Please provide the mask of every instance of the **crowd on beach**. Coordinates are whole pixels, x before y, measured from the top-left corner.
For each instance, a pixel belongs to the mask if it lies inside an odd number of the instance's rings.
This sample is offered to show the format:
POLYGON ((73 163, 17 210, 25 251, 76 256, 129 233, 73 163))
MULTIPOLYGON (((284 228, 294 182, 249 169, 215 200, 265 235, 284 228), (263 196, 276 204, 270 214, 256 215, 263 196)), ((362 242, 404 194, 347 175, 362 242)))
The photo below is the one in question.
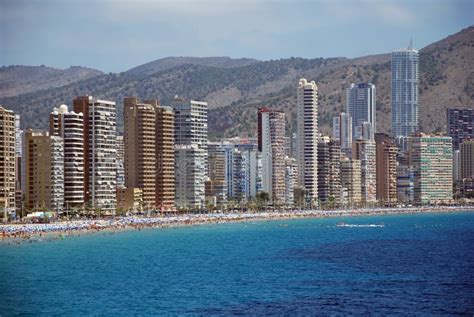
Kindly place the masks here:
POLYGON ((151 216, 138 216, 118 217, 111 219, 93 219, 63 221, 48 223, 20 224, 12 224, 0 225, 0 234, 3 240, 12 238, 28 240, 35 236, 41 237, 47 234, 57 234, 61 237, 69 235, 84 233, 98 232, 106 230, 115 231, 128 229, 159 228, 231 222, 261 220, 270 220, 300 218, 321 217, 336 217, 381 214, 406 213, 429 212, 469 210, 469 208, 463 207, 421 207, 419 208, 398 208, 356 209, 326 210, 305 210, 279 211, 248 213, 250 212, 242 213, 237 212, 231 213, 182 214, 174 214, 151 216))

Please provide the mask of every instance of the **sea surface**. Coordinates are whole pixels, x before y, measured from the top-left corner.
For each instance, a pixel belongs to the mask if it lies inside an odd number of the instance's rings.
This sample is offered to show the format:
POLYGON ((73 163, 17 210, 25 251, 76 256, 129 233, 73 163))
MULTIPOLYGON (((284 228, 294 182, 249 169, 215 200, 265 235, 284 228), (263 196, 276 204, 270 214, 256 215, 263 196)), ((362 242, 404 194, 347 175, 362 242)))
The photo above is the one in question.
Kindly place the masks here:
POLYGON ((50 241, 12 245, 0 244, 0 316, 7 316, 20 314, 39 315, 270 315, 337 315, 345 314, 366 315, 408 314, 427 315, 474 314, 474 212, 428 214, 266 221, 122 232, 113 234, 103 233, 50 241), (351 224, 384 224, 384 227, 336 227, 337 223, 342 221, 351 224))

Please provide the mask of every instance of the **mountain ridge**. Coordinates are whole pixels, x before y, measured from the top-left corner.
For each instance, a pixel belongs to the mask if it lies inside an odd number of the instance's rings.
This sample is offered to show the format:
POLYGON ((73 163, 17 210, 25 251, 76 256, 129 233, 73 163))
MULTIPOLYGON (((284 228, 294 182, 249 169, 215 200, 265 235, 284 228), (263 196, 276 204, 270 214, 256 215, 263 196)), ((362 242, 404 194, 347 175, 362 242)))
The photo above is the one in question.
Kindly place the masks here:
MULTIPOLYGON (((293 58, 265 61, 255 61, 250 59, 240 66, 226 67, 221 64, 200 65, 185 63, 155 72, 156 68, 148 66, 155 61, 141 65, 119 74, 104 74, 69 84, 65 86, 9 97, 0 98, 0 103, 20 113, 33 128, 47 128, 48 113, 60 103, 71 104, 74 96, 88 94, 103 99, 115 100, 118 104, 119 130, 122 126, 122 97, 135 95, 143 99, 159 98, 164 105, 169 104, 176 94, 186 98, 206 100, 209 104, 209 128, 211 136, 256 135, 256 109, 260 106, 267 106, 286 111, 289 134, 295 129, 296 84, 301 77, 316 81, 319 88, 319 117, 321 129, 324 133, 329 133, 332 116, 345 109, 345 89, 353 82, 370 81, 377 86, 377 113, 379 132, 390 132, 390 53, 350 58, 341 57, 308 59, 293 58), (140 72, 135 69, 148 64, 140 72)), ((422 129, 429 132, 442 130, 445 123, 445 112, 447 107, 472 107, 474 103, 474 27, 470 27, 420 49, 420 121, 422 129)))

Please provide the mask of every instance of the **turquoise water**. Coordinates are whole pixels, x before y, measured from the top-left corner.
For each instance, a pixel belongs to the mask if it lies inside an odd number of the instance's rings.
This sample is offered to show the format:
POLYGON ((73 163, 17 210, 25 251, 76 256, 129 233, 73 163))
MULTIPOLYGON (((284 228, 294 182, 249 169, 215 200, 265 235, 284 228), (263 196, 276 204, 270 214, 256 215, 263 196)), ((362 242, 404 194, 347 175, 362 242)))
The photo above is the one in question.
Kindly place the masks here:
POLYGON ((402 215, 344 218, 345 223, 385 223, 384 228, 343 228, 334 226, 342 219, 311 219, 227 224, 170 229, 131 231, 114 234, 98 234, 37 243, 26 243, 16 246, 0 244, 0 315, 6 316, 18 314, 69 315, 111 314, 120 315, 142 314, 203 315, 232 315, 291 314, 310 315, 351 313, 356 314, 474 314, 474 213, 443 214, 402 215))

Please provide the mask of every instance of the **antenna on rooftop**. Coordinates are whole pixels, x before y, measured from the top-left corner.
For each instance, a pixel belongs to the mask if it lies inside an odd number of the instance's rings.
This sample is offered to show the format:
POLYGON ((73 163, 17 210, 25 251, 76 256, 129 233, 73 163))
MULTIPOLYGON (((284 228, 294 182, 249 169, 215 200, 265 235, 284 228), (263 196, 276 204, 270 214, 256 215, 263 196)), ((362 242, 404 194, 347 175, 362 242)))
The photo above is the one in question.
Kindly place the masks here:
POLYGON ((413 40, 411 36, 408 48, 409 50, 413 50, 413 40))

